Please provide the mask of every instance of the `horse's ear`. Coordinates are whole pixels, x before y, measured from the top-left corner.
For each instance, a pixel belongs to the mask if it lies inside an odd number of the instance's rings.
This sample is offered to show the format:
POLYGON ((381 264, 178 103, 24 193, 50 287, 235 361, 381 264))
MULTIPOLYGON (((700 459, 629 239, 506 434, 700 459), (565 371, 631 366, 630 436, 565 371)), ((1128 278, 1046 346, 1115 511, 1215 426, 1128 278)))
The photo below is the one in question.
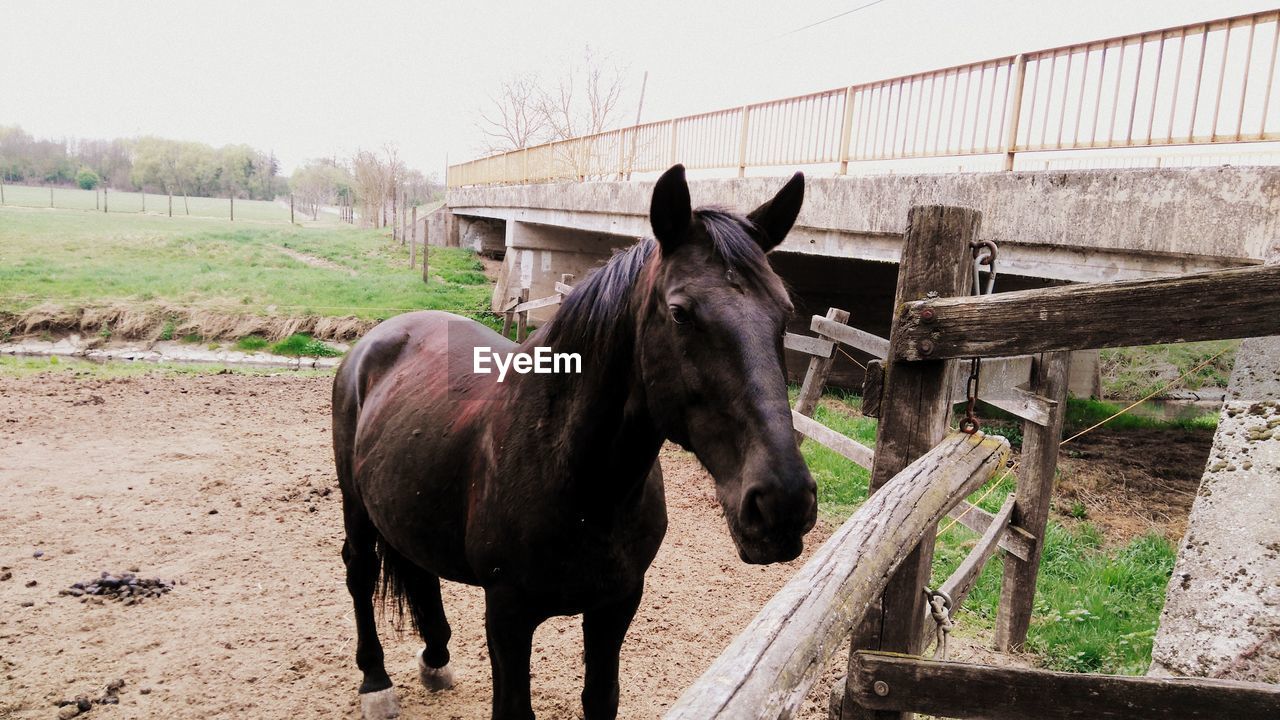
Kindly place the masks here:
POLYGON ((748 215, 749 219, 762 230, 763 236, 759 239, 762 249, 767 253, 783 241, 792 228, 800 210, 804 199, 804 174, 798 171, 771 200, 767 201, 748 215))
POLYGON ((664 252, 670 252, 682 242, 692 221, 691 202, 683 164, 677 164, 666 171, 657 181, 654 188, 651 202, 650 217, 652 229, 664 252))

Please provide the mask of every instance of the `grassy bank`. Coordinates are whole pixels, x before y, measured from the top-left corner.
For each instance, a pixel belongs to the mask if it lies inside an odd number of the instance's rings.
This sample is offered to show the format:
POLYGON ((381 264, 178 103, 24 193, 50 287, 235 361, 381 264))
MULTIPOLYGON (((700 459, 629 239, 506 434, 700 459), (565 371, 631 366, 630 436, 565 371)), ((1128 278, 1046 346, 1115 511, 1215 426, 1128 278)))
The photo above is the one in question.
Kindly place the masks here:
POLYGON ((376 321, 413 309, 440 309, 486 318, 490 288, 477 259, 468 250, 431 248, 432 282, 423 284, 420 269, 408 268, 408 250, 390 242, 386 232, 342 226, 311 228, 237 221, 5 208, 0 210, 0 310, 10 332, 55 330, 104 331, 127 337, 145 337, 171 326, 171 333, 231 339, 257 333, 274 341, 302 331, 333 339, 352 339, 376 321))
MULTIPOLYGON (((1109 547, 1095 526, 1069 520, 1065 523, 1051 520, 1037 589, 1035 613, 1027 644, 1046 667, 1063 670, 1133 674, 1143 674, 1150 661, 1151 646, 1176 552, 1166 539, 1153 535, 1109 547)), ((867 498, 868 471, 810 440, 802 444, 802 452, 816 480, 823 514, 836 523, 846 518, 867 498)), ((963 634, 993 630, 1000 591, 1001 561, 989 562, 957 619, 963 634)), ((874 444, 876 421, 859 415, 859 397, 825 394, 815 415, 825 424, 869 446, 874 444)), ((964 526, 943 521, 934 560, 933 583, 940 584, 960 564, 978 537, 964 526)), ((1010 472, 969 499, 994 513, 1015 487, 1016 477, 1010 472)), ((1099 412, 1110 414, 1108 405, 1073 401, 1076 422, 1088 422, 1099 412)), ((1148 428, 1154 419, 1144 419, 1148 428)))
POLYGON ((1103 394, 1106 398, 1136 400, 1159 390, 1202 363, 1209 362, 1193 372, 1177 386, 1189 390, 1226 389, 1239 340, 1224 340, 1109 349, 1100 352, 1103 380, 1103 394))

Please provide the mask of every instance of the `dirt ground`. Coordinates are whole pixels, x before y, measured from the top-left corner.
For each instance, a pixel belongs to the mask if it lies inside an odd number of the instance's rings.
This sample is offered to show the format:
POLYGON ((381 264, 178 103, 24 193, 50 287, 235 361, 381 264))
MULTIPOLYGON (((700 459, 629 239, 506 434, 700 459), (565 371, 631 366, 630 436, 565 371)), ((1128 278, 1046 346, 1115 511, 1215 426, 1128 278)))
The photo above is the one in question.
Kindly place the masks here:
MULTIPOLYGON (((266 377, 236 375, 162 376, 108 379, 62 374, 0 378, 0 576, 0 649, 0 718, 54 718, 57 700, 83 694, 97 697, 112 679, 124 679, 119 705, 94 707, 90 718, 357 718, 352 612, 342 575, 340 505, 330 459, 329 378, 284 374, 266 377), (73 583, 135 568, 140 576, 179 581, 172 593, 130 607, 113 601, 97 604, 58 594, 73 583)), ((646 596, 623 650, 622 718, 658 718, 831 531, 820 523, 799 562, 775 566, 749 566, 739 562, 714 499, 711 480, 690 455, 669 447, 662 452, 670 514, 669 535, 647 579, 646 596)), ((454 690, 431 696, 417 685, 413 654, 421 645, 410 631, 397 635, 389 620, 382 622, 383 643, 406 718, 487 718, 491 677, 482 629, 483 597, 477 589, 446 583, 446 606, 455 632, 451 646, 458 683, 454 690)), ((580 718, 581 624, 577 617, 546 622, 534 639, 534 708, 542 718, 580 718)), ((827 695, 843 667, 840 658, 828 668, 800 718, 824 718, 827 695)), ((952 640, 952 658, 994 663, 1013 662, 963 638, 952 640)), ((1091 485, 1064 459, 1065 489, 1086 495, 1102 489, 1091 485)), ((1084 458, 1098 448, 1082 442, 1084 458)))
MULTIPOLYGON (((60 376, 0 377, 0 563, 12 577, 0 583, 0 718, 54 718, 58 699, 102 694, 104 684, 125 679, 119 705, 94 707, 88 718, 236 718, 357 717, 353 624, 340 558, 340 504, 330 460, 328 377, 219 375, 101 379, 60 376), (179 581, 172 593, 130 607, 114 601, 96 604, 57 594, 73 583, 137 567, 139 575, 179 581)), ((795 570, 795 564, 760 567, 739 562, 712 494, 712 481, 690 456, 671 448, 663 452, 671 520, 669 534, 648 578, 645 601, 624 645, 621 718, 657 718, 795 570)), ((398 637, 387 621, 382 624, 389 671, 400 689, 405 718, 487 718, 491 677, 482 628, 482 594, 476 589, 446 583, 446 604, 454 630, 455 690, 431 696, 417 686, 413 657, 420 644, 409 631, 398 637)), ((566 618, 547 622, 534 638, 534 707, 543 718, 579 717, 581 620, 566 618)), ((829 533, 821 526, 811 537, 810 549, 829 533)))
POLYGON ((1056 487, 1055 510, 1061 520, 1071 522, 1070 509, 1077 502, 1084 510, 1084 519, 1098 526, 1108 544, 1118 544, 1152 532, 1159 533, 1175 544, 1184 536, 1191 506, 1198 490, 1212 444, 1213 432, 1207 431, 1169 430, 1095 431, 1069 443, 1059 456, 1059 480, 1056 487))

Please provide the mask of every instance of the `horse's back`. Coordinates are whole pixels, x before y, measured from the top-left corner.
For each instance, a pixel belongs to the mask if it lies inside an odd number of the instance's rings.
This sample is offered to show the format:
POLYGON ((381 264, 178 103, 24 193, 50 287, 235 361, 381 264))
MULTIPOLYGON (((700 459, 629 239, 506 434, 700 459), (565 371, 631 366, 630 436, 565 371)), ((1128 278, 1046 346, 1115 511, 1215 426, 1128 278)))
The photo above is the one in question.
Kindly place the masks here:
POLYGON ((371 330, 345 358, 335 378, 333 411, 335 452, 344 502, 357 502, 383 538, 402 553, 442 576, 467 574, 460 563, 468 478, 476 470, 475 437, 481 432, 478 421, 493 380, 472 372, 473 347, 484 345, 500 348, 512 343, 475 321, 439 311, 421 311, 393 317, 371 330))

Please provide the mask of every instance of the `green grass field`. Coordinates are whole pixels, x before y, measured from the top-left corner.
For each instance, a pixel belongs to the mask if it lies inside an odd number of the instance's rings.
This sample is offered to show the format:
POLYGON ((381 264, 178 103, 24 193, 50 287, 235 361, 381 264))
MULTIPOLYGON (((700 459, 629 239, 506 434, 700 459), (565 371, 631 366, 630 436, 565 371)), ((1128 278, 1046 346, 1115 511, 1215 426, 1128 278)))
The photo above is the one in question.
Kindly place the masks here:
POLYGON ((217 219, 94 213, 0 207, 0 313, 16 318, 35 309, 50 315, 80 313, 86 308, 126 308, 129 312, 254 314, 278 317, 350 317, 371 321, 418 309, 442 309, 486 319, 491 288, 476 257, 470 251, 450 248, 431 248, 432 283, 422 283, 421 268, 408 268, 408 249, 391 243, 387 231, 357 229, 347 225, 307 227, 217 219))
MULTIPOLYGON (((108 214, 143 213, 144 203, 146 214, 169 216, 169 196, 156 194, 144 193, 109 190, 107 194, 108 214)), ((191 197, 186 200, 176 194, 173 198, 173 217, 191 217, 229 219, 230 201, 226 198, 191 197)), ((288 204, 271 201, 238 199, 235 202, 235 220, 242 221, 289 223, 290 217, 288 204)), ((60 187, 54 187, 53 192, 53 209, 92 211, 101 209, 102 191, 60 187)), ((50 188, 43 186, 4 185, 4 206, 50 209, 50 188)), ((320 224, 338 224, 337 216, 321 212, 315 221, 320 224)), ((299 222, 312 223, 310 216, 297 212, 294 218, 299 222)))

